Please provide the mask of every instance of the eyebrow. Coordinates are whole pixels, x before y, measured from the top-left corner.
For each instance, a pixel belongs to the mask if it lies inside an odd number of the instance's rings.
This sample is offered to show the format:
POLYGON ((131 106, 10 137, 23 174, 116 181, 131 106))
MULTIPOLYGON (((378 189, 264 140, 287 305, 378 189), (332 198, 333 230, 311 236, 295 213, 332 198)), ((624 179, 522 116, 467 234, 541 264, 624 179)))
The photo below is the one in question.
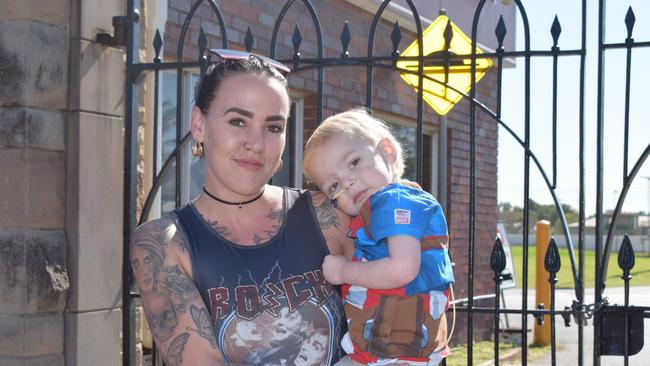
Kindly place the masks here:
MULTIPOLYGON (((253 118, 254 117, 254 113, 240 108, 235 107, 231 107, 224 112, 224 115, 230 112, 232 112, 237 113, 249 118, 253 118)), ((284 121, 287 119, 285 116, 279 115, 271 115, 266 118, 265 121, 284 121)))
POLYGON ((230 112, 234 112, 245 116, 251 118, 255 115, 252 112, 235 107, 231 107, 224 112, 224 115, 230 112))

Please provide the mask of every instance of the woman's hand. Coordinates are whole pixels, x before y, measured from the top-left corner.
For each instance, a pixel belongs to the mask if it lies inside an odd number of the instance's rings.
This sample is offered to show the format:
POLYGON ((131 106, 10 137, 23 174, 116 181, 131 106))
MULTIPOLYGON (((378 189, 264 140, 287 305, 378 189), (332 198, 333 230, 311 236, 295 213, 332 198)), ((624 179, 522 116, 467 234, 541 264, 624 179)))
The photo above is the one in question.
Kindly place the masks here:
POLYGON ((343 277, 343 266, 347 263, 347 259, 343 256, 333 255, 328 255, 324 258, 323 267, 323 273, 325 278, 328 283, 335 285, 339 285, 344 282, 343 277))

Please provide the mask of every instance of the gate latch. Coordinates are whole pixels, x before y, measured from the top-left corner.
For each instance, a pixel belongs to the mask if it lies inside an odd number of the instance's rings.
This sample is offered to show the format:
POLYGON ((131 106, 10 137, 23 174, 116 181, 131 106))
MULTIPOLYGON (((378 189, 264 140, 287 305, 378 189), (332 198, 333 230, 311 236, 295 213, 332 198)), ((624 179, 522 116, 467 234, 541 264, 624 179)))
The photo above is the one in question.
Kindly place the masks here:
MULTIPOLYGON (((113 16, 112 19, 113 31, 113 35, 105 32, 100 32, 96 34, 96 40, 97 42, 106 46, 110 46, 125 47, 127 43, 128 21, 128 16, 113 16)), ((133 15, 134 21, 136 24, 139 20, 139 12, 136 10, 133 15)))
POLYGON ((575 324, 581 324, 586 327, 589 319, 593 317, 595 311, 597 311, 602 307, 608 305, 607 298, 604 298, 602 304, 583 304, 574 299, 571 306, 565 306, 565 311, 571 310, 567 312, 561 314, 564 320, 565 326, 569 327, 571 322, 570 317, 573 316, 575 324))

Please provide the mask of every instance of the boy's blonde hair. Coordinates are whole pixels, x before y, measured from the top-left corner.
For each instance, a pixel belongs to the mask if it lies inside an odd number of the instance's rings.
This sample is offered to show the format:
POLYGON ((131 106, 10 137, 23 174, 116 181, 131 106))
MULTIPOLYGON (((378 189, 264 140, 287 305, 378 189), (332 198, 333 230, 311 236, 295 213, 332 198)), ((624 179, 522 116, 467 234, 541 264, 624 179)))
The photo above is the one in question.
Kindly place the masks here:
MULTIPOLYGON (((404 171, 404 158, 402 146, 392 134, 388 125, 384 122, 370 115, 366 109, 358 107, 331 116, 324 120, 313 133, 306 143, 304 153, 304 162, 308 162, 315 149, 321 146, 334 136, 342 135, 362 137, 375 144, 379 143, 383 139, 389 139, 394 145, 396 154, 396 158, 392 165, 392 168, 397 178, 401 178, 404 171)), ((303 172, 307 178, 311 180, 307 173, 303 168, 303 172)))

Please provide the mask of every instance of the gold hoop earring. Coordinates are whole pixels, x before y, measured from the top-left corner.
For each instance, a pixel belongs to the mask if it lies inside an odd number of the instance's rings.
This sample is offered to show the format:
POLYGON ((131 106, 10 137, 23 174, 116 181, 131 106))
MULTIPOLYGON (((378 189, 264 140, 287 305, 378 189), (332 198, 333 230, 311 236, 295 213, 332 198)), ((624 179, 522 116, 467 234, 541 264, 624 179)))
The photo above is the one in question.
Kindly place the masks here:
POLYGON ((278 162, 278 165, 275 171, 276 173, 282 169, 283 165, 283 160, 280 158, 278 162))
POLYGON ((191 152, 193 156, 198 157, 200 158, 204 156, 204 147, 202 142, 196 142, 194 146, 192 148, 191 152))

